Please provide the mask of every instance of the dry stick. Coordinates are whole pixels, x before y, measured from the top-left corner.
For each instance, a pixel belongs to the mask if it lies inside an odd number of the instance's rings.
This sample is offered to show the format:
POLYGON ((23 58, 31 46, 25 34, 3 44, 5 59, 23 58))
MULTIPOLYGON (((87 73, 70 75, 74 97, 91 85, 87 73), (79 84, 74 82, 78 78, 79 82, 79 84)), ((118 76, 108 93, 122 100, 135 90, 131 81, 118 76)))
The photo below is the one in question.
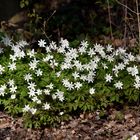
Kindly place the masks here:
MULTIPOLYGON (((139 10, 138 5, 139 7, 138 2, 138 0, 136 0, 136 4, 137 16, 138 27, 139 35, 138 41, 139 53, 140 55, 140 23, 139 10)), ((140 102, 140 101, 138 97, 138 106, 140 102)), ((138 112, 140 112, 140 108, 138 108, 138 112)), ((138 119, 138 121, 139 121, 139 120, 138 119)))
POLYGON ((137 16, 138 27, 138 31, 139 35, 138 40, 139 52, 140 55, 140 19, 139 14, 140 16, 139 9, 138 0, 136 0, 136 4, 137 16))
POLYGON ((139 49, 139 55, 140 53, 140 19, 139 14, 140 16, 138 5, 139 7, 138 2, 138 0, 136 0, 136 7, 137 11, 136 12, 134 11, 126 5, 125 5, 117 0, 116 1, 116 2, 125 7, 130 11, 135 14, 137 15, 138 29, 139 35, 138 39, 139 49))
POLYGON ((107 0, 108 6, 108 14, 110 27, 110 31, 111 39, 113 40, 112 25, 111 18, 111 14, 110 7, 109 0, 107 0))
POLYGON ((117 0, 116 1, 116 2, 126 8, 130 11, 135 14, 136 14, 138 13, 134 11, 126 5, 122 3, 117 0))
MULTIPOLYGON (((124 45, 126 48, 126 40, 127 28, 127 24, 126 26, 127 20, 127 8, 125 6, 125 15, 124 19, 125 23, 124 36, 124 45)), ((126 6, 127 4, 127 0, 125 0, 126 6)))

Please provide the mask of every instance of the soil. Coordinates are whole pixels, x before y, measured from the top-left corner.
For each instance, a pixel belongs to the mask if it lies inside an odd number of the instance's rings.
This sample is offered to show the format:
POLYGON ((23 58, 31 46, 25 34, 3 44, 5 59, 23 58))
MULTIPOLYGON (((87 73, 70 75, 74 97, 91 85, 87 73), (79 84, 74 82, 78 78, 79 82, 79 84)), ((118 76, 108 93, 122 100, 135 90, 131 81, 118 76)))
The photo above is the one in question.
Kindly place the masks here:
POLYGON ((74 117, 68 122, 62 122, 60 127, 58 128, 54 128, 32 129, 27 129, 23 128, 22 119, 22 118, 15 119, 9 116, 2 112, 0 112, 0 140, 126 140, 134 135, 137 135, 140 139, 140 106, 131 107, 125 107, 125 108, 121 110, 117 110, 112 108, 108 110, 105 114, 101 116, 101 114, 99 117, 100 112, 85 113, 80 115, 79 117, 74 117))

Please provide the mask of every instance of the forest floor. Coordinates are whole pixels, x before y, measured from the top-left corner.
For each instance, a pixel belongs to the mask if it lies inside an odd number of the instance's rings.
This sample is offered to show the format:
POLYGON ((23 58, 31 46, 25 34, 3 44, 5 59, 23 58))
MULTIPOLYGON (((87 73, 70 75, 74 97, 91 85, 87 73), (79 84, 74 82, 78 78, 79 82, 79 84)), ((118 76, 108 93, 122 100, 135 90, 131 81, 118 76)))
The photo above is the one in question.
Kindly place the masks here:
POLYGON ((54 128, 32 129, 27 129, 23 128, 22 120, 21 118, 17 118, 15 119, 9 116, 2 112, 0 112, 0 140, 128 140, 131 136, 136 135, 140 138, 140 106, 135 106, 131 107, 126 107, 120 110, 115 110, 117 109, 112 108, 107 111, 103 117, 99 117, 99 112, 88 113, 82 114, 78 117, 75 117, 68 122, 62 122, 59 128, 54 128))

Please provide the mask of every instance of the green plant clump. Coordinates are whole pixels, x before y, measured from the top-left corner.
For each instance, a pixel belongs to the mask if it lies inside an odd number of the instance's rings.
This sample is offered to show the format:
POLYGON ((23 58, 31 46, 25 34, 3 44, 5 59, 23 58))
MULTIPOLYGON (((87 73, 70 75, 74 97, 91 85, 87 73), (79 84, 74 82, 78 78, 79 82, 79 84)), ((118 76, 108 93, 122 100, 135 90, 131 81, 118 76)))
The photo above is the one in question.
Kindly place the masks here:
POLYGON ((103 46, 99 44, 91 44, 84 40, 76 46, 72 45, 65 39, 61 39, 59 43, 53 42, 53 41, 48 44, 42 39, 38 40, 38 48, 31 49, 29 44, 25 41, 21 41, 14 43, 7 37, 2 39, 2 42, 7 47, 3 48, 0 48, 0 102, 4 107, 6 111, 12 115, 17 116, 22 115, 26 127, 40 127, 45 125, 55 126, 61 122, 69 119, 74 112, 78 113, 88 111, 93 111, 97 109, 103 109, 110 105, 114 104, 133 103, 137 102, 139 98, 140 78, 139 72, 140 68, 138 61, 140 57, 134 55, 123 48, 114 49, 111 45, 103 46))

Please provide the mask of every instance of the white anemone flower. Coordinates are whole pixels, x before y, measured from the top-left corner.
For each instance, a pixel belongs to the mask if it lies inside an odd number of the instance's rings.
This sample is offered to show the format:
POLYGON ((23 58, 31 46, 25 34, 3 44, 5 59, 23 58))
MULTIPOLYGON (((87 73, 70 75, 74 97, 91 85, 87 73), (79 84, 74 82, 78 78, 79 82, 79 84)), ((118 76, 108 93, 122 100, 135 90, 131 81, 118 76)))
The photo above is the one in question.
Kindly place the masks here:
POLYGON ((75 85, 75 87, 78 91, 82 86, 82 84, 80 82, 76 82, 75 85))
POLYGON ((15 93, 17 89, 17 86, 13 86, 13 85, 9 88, 10 92, 15 93))
POLYGON ((39 47, 45 47, 46 43, 45 40, 40 39, 38 42, 39 47))
POLYGON ((28 112, 30 110, 30 106, 29 105, 25 105, 23 109, 23 112, 28 112))
POLYGON ((9 63, 8 67, 9 67, 10 70, 16 70, 16 63, 9 63))
POLYGON ((89 92, 91 95, 95 94, 95 89, 94 88, 90 88, 89 91, 89 92))
POLYGON ((15 99, 16 97, 15 93, 14 95, 13 93, 11 96, 11 99, 15 99))
POLYGON ((34 49, 30 50, 29 50, 27 54, 30 58, 35 57, 35 53, 36 54, 34 50, 34 49))
POLYGON ((37 109, 35 108, 30 108, 30 112, 34 115, 36 113, 37 109))
POLYGON ((140 138, 136 135, 134 135, 129 139, 132 140, 138 140, 140 138))
POLYGON ((43 107, 45 110, 49 110, 50 108, 50 104, 46 102, 43 107))
POLYGON ((111 82, 113 78, 112 77, 110 74, 106 74, 105 78, 106 82, 111 82))
POLYGON ((5 71, 3 66, 1 64, 0 66, 0 74, 1 74, 5 71))
POLYGON ((81 41, 80 45, 85 48, 87 48, 89 44, 88 43, 88 42, 84 40, 82 41, 81 41))
POLYGON ((31 79, 32 81, 32 75, 29 73, 25 75, 24 78, 28 83, 31 79))
POLYGON ((123 83, 119 81, 115 83, 114 86, 118 89, 122 89, 123 87, 123 83))

